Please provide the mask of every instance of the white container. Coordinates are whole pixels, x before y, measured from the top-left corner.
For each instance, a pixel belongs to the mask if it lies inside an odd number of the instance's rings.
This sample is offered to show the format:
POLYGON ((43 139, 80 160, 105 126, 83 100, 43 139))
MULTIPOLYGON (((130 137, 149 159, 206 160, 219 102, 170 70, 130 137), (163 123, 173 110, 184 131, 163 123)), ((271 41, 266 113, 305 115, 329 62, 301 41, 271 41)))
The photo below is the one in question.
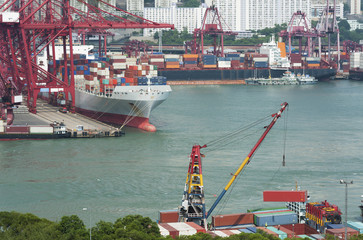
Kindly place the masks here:
POLYGON ((302 65, 302 63, 292 63, 292 66, 295 67, 301 67, 302 65))
POLYGON ((111 65, 115 68, 113 69, 126 69, 126 63, 113 63, 113 65, 111 65))
POLYGON ((322 60, 318 57, 306 57, 306 61, 319 61, 322 60))
POLYGON ((14 96, 14 103, 21 103, 23 100, 22 95, 18 95, 14 96))
POLYGON ((116 54, 112 55, 108 58, 113 59, 126 59, 127 58, 126 55, 116 54))
POLYGON ((152 58, 148 61, 150 61, 150 63, 157 62, 164 62, 164 59, 162 58, 152 58))
POLYGON ((267 62, 268 61, 268 57, 257 57, 252 59, 256 62, 267 62))
POLYGON ((47 126, 31 126, 29 127, 29 131, 32 135, 33 132, 33 134, 37 134, 42 133, 49 134, 53 133, 53 127, 47 126))
POLYGON ((4 23, 12 23, 19 22, 19 12, 2 12, 1 14, 3 24, 4 23))
POLYGON ((4 133, 4 126, 0 126, 0 133, 4 133))
POLYGON ((360 61, 361 55, 363 55, 361 52, 353 52, 352 54, 351 52, 350 59, 350 68, 359 68, 360 66, 360 61))
POLYGON ((229 61, 219 61, 218 63, 218 67, 221 68, 230 68, 231 66, 231 62, 229 61))
POLYGON ((175 54, 168 54, 164 55, 164 58, 167 59, 172 58, 179 59, 180 56, 175 54))
POLYGON ((90 72, 95 72, 93 73, 98 72, 98 68, 91 67, 89 68, 90 72))

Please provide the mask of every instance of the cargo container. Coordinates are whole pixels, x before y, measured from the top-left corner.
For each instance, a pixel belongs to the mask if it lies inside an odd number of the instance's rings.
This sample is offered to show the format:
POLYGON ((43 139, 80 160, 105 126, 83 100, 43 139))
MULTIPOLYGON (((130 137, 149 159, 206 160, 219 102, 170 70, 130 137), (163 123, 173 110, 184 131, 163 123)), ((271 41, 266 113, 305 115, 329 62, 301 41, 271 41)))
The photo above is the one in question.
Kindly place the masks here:
POLYGON ((326 225, 327 229, 338 229, 346 227, 342 224, 330 224, 332 223, 326 225))
POLYGON ((319 234, 319 232, 315 229, 311 227, 306 224, 302 224, 302 223, 300 224, 291 224, 285 225, 280 227, 280 231, 281 230, 287 229, 295 233, 295 235, 301 235, 303 234, 308 235, 315 234, 319 234))
POLYGON ((159 223, 158 225, 162 236, 169 236, 169 235, 174 238, 178 237, 179 236, 190 236, 199 233, 199 232, 206 233, 206 230, 202 227, 192 222, 186 222, 188 223, 180 222, 174 222, 172 223, 159 223))
POLYGON ((314 240, 316 239, 307 235, 297 235, 297 237, 305 239, 303 238, 307 238, 312 240, 314 240))
POLYGON ((307 200, 307 191, 264 191, 263 194, 263 200, 269 202, 269 201, 274 202, 306 202, 307 200))
POLYGON ((266 228, 272 231, 277 234, 279 235, 277 236, 281 239, 283 239, 287 238, 287 233, 284 232, 280 230, 280 226, 277 227, 277 228, 270 226, 266 228))
POLYGON ((257 226, 267 226, 282 225, 289 224, 298 223, 297 214, 291 211, 289 212, 282 212, 268 213, 264 213, 254 214, 254 224, 257 226))
MULTIPOLYGON (((345 228, 341 228, 339 229, 326 229, 326 235, 331 235, 335 237, 337 237, 341 239, 345 239, 345 228)), ((347 238, 349 238, 353 236, 357 236, 359 233, 360 232, 356 230, 349 227, 347 227, 347 238)))
POLYGON ((261 230, 267 233, 268 234, 272 235, 276 237, 279 237, 278 234, 270 230, 265 227, 260 227, 260 226, 256 228, 259 230, 261 230))
POLYGON ((53 134, 53 127, 49 126, 30 126, 29 128, 29 132, 32 134, 53 134))
POLYGON ((157 222, 161 223, 178 222, 179 216, 179 211, 177 210, 167 210, 163 211, 160 211, 159 214, 159 221, 157 222))
POLYGON ((240 214, 232 214, 220 215, 212 216, 212 225, 213 227, 228 226, 238 225, 247 224, 253 224, 254 222, 254 215, 251 213, 242 213, 240 214))
POLYGON ((29 133, 29 126, 15 126, 11 125, 13 126, 6 126, 5 128, 5 132, 8 133, 20 133, 24 134, 25 133, 29 133))
POLYGON ((207 231, 207 233, 211 235, 213 237, 228 237, 234 235, 242 233, 238 230, 216 230, 214 231, 207 231))
POLYGON ((359 231, 360 234, 363 234, 363 224, 362 222, 358 222, 348 221, 347 222, 348 227, 349 227, 358 231, 359 231))
POLYGON ((257 232, 257 228, 255 227, 248 227, 245 229, 247 229, 252 232, 255 233, 257 232))
POLYGON ((240 232, 245 233, 253 233, 253 232, 247 229, 238 229, 240 232))

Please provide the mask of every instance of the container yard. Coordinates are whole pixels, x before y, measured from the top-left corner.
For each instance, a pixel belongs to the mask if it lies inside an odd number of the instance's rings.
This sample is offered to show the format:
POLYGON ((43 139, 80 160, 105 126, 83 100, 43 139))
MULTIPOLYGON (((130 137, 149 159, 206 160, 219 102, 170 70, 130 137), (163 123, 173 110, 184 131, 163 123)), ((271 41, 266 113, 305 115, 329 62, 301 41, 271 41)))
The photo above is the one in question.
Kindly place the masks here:
POLYGON ((5 121, 0 121, 0 140, 45 139, 76 138, 91 138, 114 137, 120 137, 125 134, 120 129, 81 115, 68 112, 61 112, 59 108, 49 104, 43 100, 39 100, 40 104, 39 107, 38 114, 29 113, 27 109, 23 107, 15 111, 14 116, 15 114, 14 124, 8 126, 5 121))

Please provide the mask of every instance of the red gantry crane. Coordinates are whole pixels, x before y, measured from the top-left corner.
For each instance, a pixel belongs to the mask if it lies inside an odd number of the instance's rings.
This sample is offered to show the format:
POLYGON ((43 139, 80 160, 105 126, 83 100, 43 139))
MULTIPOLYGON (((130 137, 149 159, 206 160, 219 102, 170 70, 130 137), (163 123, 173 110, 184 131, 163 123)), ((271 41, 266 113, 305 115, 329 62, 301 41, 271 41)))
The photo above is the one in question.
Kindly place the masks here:
POLYGON ((220 56, 224 57, 224 50, 223 35, 238 35, 230 30, 225 32, 223 29, 222 22, 222 18, 218 11, 217 7, 213 6, 207 8, 204 15, 201 28, 193 30, 193 40, 190 41, 186 43, 185 42, 186 52, 188 47, 191 49, 191 53, 196 54, 200 54, 198 53, 204 54, 204 35, 210 35, 213 39, 213 55, 220 56))
POLYGON ((328 57, 327 62, 329 63, 336 62, 337 64, 337 69, 339 72, 340 68, 340 38, 339 29, 336 18, 336 0, 333 0, 333 6, 330 6, 329 1, 330 0, 327 0, 327 5, 322 12, 321 16, 316 28, 318 34, 319 54, 320 59, 322 56, 321 49, 322 51, 321 37, 325 37, 328 36, 328 57), (337 61, 331 61, 333 60, 331 54, 331 35, 336 33, 337 35, 337 43, 336 41, 337 49, 337 61))
POLYGON ((292 47, 292 38, 295 38, 299 40, 299 53, 301 54, 303 50, 302 47, 302 42, 303 38, 306 38, 305 51, 307 51, 308 56, 312 56, 312 39, 313 37, 317 37, 318 35, 315 30, 310 28, 306 13, 300 11, 296 11, 298 12, 294 13, 290 20, 288 25, 287 30, 283 30, 280 32, 280 36, 288 39, 289 53, 289 55, 291 55, 292 47))
MULTIPOLYGON (((75 104, 73 49, 72 33, 79 31, 90 29, 94 31, 103 31, 108 29, 161 28, 174 28, 174 25, 156 23, 125 11, 110 4, 106 1, 98 0, 94 5, 85 0, 78 0, 73 7, 70 0, 46 0, 42 1, 34 0, 6 0, 0 7, 1 20, 0 41, 0 67, 2 78, 0 86, 1 97, 6 99, 6 104, 0 107, 8 109, 17 102, 14 97, 20 95, 22 91, 26 91, 28 109, 35 114, 37 98, 40 92, 57 94, 64 91, 66 100, 70 103, 71 111, 74 111, 75 104), (52 72, 38 65, 37 57, 44 54, 53 62, 53 71, 56 67, 55 46, 57 40, 62 40, 65 72, 60 79, 52 72)), ((2 113, 1 118, 5 120, 7 116, 2 113)))

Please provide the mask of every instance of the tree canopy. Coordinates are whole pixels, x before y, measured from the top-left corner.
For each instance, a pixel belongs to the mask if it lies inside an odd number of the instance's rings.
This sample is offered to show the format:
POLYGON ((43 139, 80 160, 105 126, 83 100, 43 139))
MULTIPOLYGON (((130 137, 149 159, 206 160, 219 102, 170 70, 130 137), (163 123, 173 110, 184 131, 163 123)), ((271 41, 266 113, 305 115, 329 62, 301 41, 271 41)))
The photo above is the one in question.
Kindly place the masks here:
MULTIPOLYGON (((97 240, 152 240, 173 240, 171 236, 164 237, 160 235, 159 229, 157 223, 152 221, 150 218, 139 215, 131 215, 117 219, 114 223, 102 221, 100 221, 94 226, 91 229, 86 229, 85 225, 81 219, 76 215, 66 216, 62 217, 60 222, 54 222, 41 218, 29 213, 24 214, 16 212, 0 212, 0 239, 15 240, 50 240, 86 240, 90 239, 89 230, 92 232, 92 239, 97 240)), ((280 239, 261 230, 254 234, 243 233, 223 238, 217 236, 214 237, 206 233, 200 233, 190 236, 181 236, 174 238, 178 240, 268 240, 278 240, 280 239)), ((350 237, 350 240, 363 240, 363 234, 350 237)), ((327 236, 327 240, 334 240, 334 236, 327 236)), ((296 237, 291 240, 297 240, 296 237)))

